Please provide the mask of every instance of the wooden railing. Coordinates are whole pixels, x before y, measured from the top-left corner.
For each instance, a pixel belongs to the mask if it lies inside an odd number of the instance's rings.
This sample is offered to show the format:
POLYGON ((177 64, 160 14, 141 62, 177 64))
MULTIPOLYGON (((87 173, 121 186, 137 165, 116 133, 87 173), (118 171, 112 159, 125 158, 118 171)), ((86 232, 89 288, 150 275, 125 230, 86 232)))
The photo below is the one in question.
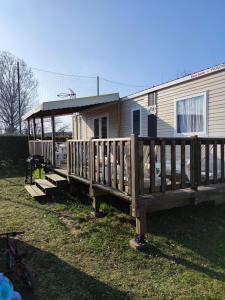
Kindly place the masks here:
POLYGON ((225 139, 221 138, 200 138, 196 137, 186 138, 158 138, 154 139, 148 138, 138 138, 138 150, 136 153, 136 161, 139 165, 138 172, 138 194, 143 194, 157 192, 164 192, 167 190, 174 190, 189 187, 196 189, 200 185, 207 185, 213 183, 224 183, 224 145, 225 139))
POLYGON ((89 141, 81 140, 68 140, 67 143, 67 166, 68 174, 70 175, 74 175, 78 177, 90 180, 90 163, 89 165, 90 160, 89 155, 90 155, 89 151, 90 143, 89 141))
POLYGON ((113 139, 95 139, 91 141, 93 157, 92 179, 94 183, 108 186, 125 193, 130 194, 131 192, 131 161, 130 138, 118 138, 113 139))
POLYGON ((55 157, 53 152, 54 146, 52 140, 43 140, 39 141, 35 140, 30 140, 29 143, 29 154, 32 155, 40 155, 44 156, 45 161, 48 162, 53 165, 55 164, 54 160, 54 156, 55 157))
MULTIPOLYGON (((188 138, 154 138, 139 137, 133 135, 127 138, 103 139, 79 140, 67 140, 67 168, 68 174, 84 180, 88 183, 108 188, 134 198, 143 195, 172 190, 187 188, 197 189, 201 185, 208 185, 214 183, 225 183, 224 164, 224 147, 225 139, 221 138, 198 138, 197 136, 188 138)), ((30 154, 38 154, 42 155, 53 164, 54 157, 53 153, 54 146, 52 141, 30 141, 29 146, 30 154)))
POLYGON ((69 140, 67 145, 68 151, 67 161, 68 165, 68 175, 74 175, 81 178, 89 180, 92 183, 107 186, 130 195, 131 187, 131 177, 130 144, 130 138, 119 138, 117 139, 93 139, 88 141, 80 140, 69 140))

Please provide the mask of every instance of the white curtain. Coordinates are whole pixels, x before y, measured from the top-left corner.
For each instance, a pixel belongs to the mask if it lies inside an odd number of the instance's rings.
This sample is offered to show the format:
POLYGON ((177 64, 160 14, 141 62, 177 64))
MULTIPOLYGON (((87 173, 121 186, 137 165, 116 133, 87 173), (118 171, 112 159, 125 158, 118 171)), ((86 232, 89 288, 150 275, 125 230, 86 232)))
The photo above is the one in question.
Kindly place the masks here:
POLYGON ((203 132, 204 130, 204 95, 181 100, 177 101, 177 133, 186 133, 203 132))

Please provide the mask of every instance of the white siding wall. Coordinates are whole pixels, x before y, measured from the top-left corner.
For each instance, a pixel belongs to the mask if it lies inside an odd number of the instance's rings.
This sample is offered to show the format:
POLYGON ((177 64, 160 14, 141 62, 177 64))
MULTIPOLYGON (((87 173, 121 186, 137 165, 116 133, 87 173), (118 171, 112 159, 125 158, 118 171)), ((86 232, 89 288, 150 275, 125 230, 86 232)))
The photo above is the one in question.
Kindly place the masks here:
MULTIPOLYGON (((175 118, 175 100, 185 97, 190 96, 204 92, 208 92, 208 135, 211 137, 225 137, 225 71, 222 71, 215 73, 173 86, 157 91, 157 135, 160 137, 170 137, 174 136, 175 118)), ((82 129, 82 139, 88 139, 93 136, 93 120, 97 117, 108 114, 109 116, 109 138, 118 137, 118 126, 119 119, 118 104, 113 103, 101 108, 95 108, 87 110, 81 113, 82 119, 81 123, 82 129)), ((146 93, 145 95, 136 97, 137 98, 126 100, 121 102, 121 121, 120 136, 125 137, 131 135, 131 114, 133 109, 141 109, 141 136, 147 136, 147 117, 148 113, 147 109, 148 103, 148 96, 146 93)))
POLYGON ((124 137, 130 136, 132 127, 131 124, 132 120, 131 115, 132 117, 132 110, 136 109, 140 109, 141 113, 140 115, 141 117, 141 136, 147 136, 147 116, 148 114, 146 109, 148 105, 148 95, 144 95, 144 96, 133 99, 126 100, 121 103, 121 136, 124 137))
MULTIPOLYGON (((208 92, 208 135, 211 137, 225 137, 225 71, 219 71, 221 72, 214 73, 207 76, 198 78, 188 82, 186 82, 157 91, 157 135, 160 137, 170 137, 174 136, 175 118, 175 100, 192 95, 198 94, 202 92, 208 92)), ((148 104, 148 99, 147 95, 140 96, 136 98, 123 101, 121 107, 121 136, 125 137, 131 135, 131 113, 132 109, 141 108, 142 132, 141 136, 147 136, 147 115, 148 113, 146 109, 148 104)))
POLYGON ((208 92, 208 135, 211 137, 220 137, 225 136, 225 71, 223 71, 203 77, 187 82, 158 91, 157 100, 157 108, 158 116, 157 133, 159 137, 174 136, 175 118, 175 100, 178 99, 203 92, 208 92))
POLYGON ((108 130, 109 134, 109 138, 119 137, 118 136, 118 123, 119 119, 118 112, 118 104, 112 103, 99 108, 94 108, 86 110, 80 113, 81 117, 81 130, 82 134, 81 139, 89 139, 94 136, 94 119, 103 116, 108 116, 109 120, 108 125, 109 123, 109 128, 108 130))

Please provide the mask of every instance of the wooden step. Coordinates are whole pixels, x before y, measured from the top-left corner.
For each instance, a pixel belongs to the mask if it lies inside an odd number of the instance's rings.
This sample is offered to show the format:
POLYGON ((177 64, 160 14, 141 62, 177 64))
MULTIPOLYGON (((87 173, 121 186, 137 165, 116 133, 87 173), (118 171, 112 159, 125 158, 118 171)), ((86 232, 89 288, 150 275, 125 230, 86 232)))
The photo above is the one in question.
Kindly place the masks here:
POLYGON ((25 185, 25 188, 32 197, 37 200, 43 200, 46 196, 46 194, 40 189, 35 185, 25 185))
POLYGON ((63 177, 57 174, 46 174, 46 180, 50 181, 52 183, 56 186, 58 187, 62 187, 67 185, 67 180, 63 177))
POLYGON ((53 193, 57 188, 54 184, 45 179, 35 179, 35 183, 39 189, 40 189, 47 195, 53 194, 53 193))

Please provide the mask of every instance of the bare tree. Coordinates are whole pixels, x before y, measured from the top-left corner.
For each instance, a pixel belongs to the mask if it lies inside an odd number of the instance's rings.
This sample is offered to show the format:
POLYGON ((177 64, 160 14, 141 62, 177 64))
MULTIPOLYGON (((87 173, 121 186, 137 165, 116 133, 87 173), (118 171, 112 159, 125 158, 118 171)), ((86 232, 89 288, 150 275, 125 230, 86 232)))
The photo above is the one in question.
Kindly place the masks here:
POLYGON ((37 80, 35 79, 32 71, 22 59, 18 59, 9 52, 2 51, 0 54, 0 122, 5 129, 6 132, 10 133, 14 133, 18 130, 19 122, 19 112, 18 89, 17 62, 19 62, 20 66, 20 83, 21 115, 23 115, 27 110, 32 101, 35 99, 37 92, 37 80))

